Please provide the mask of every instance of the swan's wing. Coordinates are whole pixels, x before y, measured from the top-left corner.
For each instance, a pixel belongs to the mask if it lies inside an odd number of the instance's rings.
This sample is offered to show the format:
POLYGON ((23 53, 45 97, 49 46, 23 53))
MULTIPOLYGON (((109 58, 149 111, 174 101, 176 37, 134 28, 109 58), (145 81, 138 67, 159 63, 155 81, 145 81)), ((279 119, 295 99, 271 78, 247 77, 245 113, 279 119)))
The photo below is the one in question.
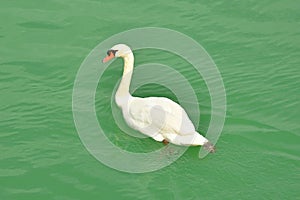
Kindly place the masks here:
POLYGON ((148 98, 133 98, 130 104, 129 109, 129 113, 131 118, 134 122, 136 128, 142 132, 148 135, 155 132, 164 133, 170 133, 182 135, 186 135, 193 134, 195 130, 194 126, 185 111, 181 106, 174 102, 169 99, 161 97, 150 97, 148 98))

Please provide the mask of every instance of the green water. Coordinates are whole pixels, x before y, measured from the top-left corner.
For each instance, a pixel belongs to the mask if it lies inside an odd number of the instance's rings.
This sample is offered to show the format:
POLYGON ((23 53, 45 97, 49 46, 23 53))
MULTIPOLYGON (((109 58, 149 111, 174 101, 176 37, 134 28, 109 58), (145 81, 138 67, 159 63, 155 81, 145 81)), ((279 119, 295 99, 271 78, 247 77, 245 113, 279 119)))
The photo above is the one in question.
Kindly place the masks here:
MULTIPOLYGON (((202 1, 116 1, 50 0, 44 1, 30 0, 26 1, 2 0, 0 4, 0 134, 0 200, 39 199, 73 200, 78 199, 288 199, 300 199, 299 113, 300 59, 300 1, 202 1), (129 29, 148 26, 169 28, 183 33, 193 38, 205 48, 218 66, 223 79, 227 95, 227 113, 225 125, 221 136, 217 144, 217 153, 209 156, 202 160, 198 159, 199 147, 192 147, 179 159, 171 165, 159 171, 142 174, 129 174, 114 170, 102 164, 89 154, 81 142, 74 125, 72 111, 72 91, 76 74, 83 60, 96 45, 112 35, 129 29)), ((105 85, 97 90, 96 107, 99 123, 103 125, 111 141, 127 150, 143 152, 163 146, 149 139, 136 139, 122 133, 112 120, 109 96, 121 74, 121 60, 117 60, 109 67, 100 82, 105 85)), ((201 120, 198 130, 205 134, 209 124, 210 114, 210 99, 205 83, 192 71, 187 70, 183 72, 193 83, 199 99, 201 114, 201 120)), ((135 51, 137 64, 153 61, 173 66, 180 63, 180 59, 168 53, 158 53, 153 50, 135 51)), ((134 94, 138 96, 167 96, 176 100, 172 92, 158 85, 150 84, 139 88, 134 94)))

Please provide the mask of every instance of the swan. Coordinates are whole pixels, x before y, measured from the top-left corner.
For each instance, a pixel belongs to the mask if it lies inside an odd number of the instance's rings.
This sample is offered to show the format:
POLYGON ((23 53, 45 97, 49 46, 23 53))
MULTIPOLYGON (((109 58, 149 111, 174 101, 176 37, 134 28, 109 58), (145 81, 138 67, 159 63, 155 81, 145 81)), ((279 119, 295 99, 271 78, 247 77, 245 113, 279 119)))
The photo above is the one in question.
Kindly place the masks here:
POLYGON ((117 57, 123 58, 124 64, 123 75, 115 95, 115 101, 117 105, 122 111, 123 116, 127 124, 132 128, 150 137, 159 142, 163 142, 165 144, 171 143, 176 145, 193 146, 197 146, 201 145, 210 152, 214 152, 216 147, 207 139, 196 131, 194 126, 184 109, 180 105, 169 99, 164 97, 149 97, 145 98, 135 97, 130 94, 129 89, 134 67, 134 56, 132 50, 126 44, 117 44, 107 51, 107 56, 101 61, 104 63, 117 57))

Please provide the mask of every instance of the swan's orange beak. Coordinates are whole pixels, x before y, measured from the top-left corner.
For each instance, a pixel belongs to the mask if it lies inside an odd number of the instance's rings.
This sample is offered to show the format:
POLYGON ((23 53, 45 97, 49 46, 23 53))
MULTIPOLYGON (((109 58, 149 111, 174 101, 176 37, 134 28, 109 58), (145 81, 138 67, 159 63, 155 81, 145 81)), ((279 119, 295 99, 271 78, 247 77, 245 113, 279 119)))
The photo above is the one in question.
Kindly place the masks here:
POLYGON ((114 58, 115 57, 113 52, 110 52, 109 55, 108 55, 101 61, 104 63, 105 63, 114 58))

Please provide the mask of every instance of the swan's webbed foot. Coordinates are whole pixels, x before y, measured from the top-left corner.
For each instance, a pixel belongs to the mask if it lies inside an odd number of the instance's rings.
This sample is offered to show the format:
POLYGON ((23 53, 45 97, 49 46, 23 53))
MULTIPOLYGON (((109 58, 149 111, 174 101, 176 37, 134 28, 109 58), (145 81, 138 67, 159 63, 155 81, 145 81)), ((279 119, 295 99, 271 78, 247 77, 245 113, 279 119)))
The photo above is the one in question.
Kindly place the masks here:
POLYGON ((165 145, 169 144, 169 141, 165 139, 161 142, 165 145))
POLYGON ((203 147, 208 151, 211 153, 214 153, 216 150, 214 146, 211 142, 207 141, 207 142, 203 144, 203 147))

